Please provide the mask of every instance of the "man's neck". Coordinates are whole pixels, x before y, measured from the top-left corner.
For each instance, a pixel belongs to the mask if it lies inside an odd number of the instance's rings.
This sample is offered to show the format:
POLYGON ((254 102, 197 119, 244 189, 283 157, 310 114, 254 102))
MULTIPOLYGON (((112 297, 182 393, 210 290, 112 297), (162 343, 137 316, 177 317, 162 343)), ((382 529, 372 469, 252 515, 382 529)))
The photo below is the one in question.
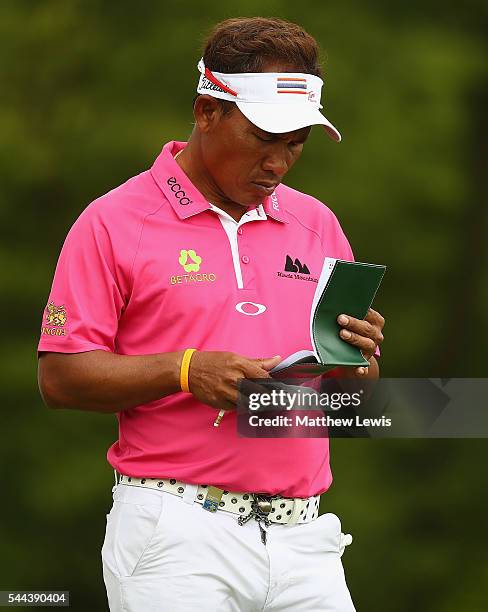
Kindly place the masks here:
POLYGON ((196 148, 190 140, 185 148, 178 152, 175 156, 175 161, 186 174, 192 183, 208 201, 217 207, 226 212, 238 222, 247 211, 247 207, 232 201, 228 199, 222 194, 209 176, 196 150, 196 148))

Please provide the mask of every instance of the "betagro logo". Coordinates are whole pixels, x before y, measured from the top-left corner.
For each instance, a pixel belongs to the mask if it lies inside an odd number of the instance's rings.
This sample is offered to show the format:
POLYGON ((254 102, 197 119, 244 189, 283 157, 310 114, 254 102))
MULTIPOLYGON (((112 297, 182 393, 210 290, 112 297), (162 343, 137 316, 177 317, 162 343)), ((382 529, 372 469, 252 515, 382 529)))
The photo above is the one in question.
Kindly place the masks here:
POLYGON ((203 260, 193 249, 181 249, 179 255, 178 262, 186 273, 174 275, 169 278, 172 285, 205 282, 213 282, 217 279, 215 273, 200 272, 200 268, 203 260))
POLYGON ((197 255, 193 249, 188 250, 182 249, 180 252, 179 262, 183 267, 186 272, 198 272, 202 261, 202 258, 197 255), (188 263, 188 259, 190 259, 192 263, 188 263))

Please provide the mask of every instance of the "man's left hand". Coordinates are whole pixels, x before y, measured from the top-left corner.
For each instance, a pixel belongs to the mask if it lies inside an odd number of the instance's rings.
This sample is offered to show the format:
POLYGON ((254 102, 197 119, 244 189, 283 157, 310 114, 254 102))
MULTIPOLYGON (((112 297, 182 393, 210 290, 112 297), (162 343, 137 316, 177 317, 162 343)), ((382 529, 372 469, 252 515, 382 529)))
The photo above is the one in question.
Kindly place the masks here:
MULTIPOLYGON (((383 342, 384 337, 382 332, 385 322, 384 317, 376 311, 370 308, 364 320, 357 319, 347 314, 342 314, 338 316, 337 321, 341 328, 339 334, 342 339, 350 344, 359 348, 366 359, 370 361, 379 345, 383 342)), ((359 367, 355 369, 355 374, 359 376, 366 376, 368 373, 368 368, 359 367)))

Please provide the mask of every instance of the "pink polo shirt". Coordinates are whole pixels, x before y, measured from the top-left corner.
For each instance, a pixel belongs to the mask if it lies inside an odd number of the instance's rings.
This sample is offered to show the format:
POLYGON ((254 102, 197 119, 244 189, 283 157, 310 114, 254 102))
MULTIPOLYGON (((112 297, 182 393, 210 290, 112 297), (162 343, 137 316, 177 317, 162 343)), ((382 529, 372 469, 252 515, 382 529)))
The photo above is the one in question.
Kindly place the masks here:
MULTIPOLYGON (((191 347, 204 351, 231 351, 250 357, 286 356, 301 349, 312 349, 309 334, 309 311, 324 257, 353 260, 352 250, 333 212, 316 199, 281 184, 258 208, 248 211, 238 223, 208 203, 189 180, 172 157, 187 143, 173 142, 166 144, 151 169, 138 175, 91 203, 81 214, 68 233, 60 255, 42 324, 39 351, 74 353, 98 349, 124 355, 142 355, 176 351, 191 347)), ((236 412, 227 413, 219 428, 213 426, 216 410, 197 401, 191 394, 179 393, 117 413, 120 436, 107 452, 108 461, 118 472, 135 477, 174 478, 193 484, 211 484, 227 490, 259 492, 304 497, 325 492, 332 482, 327 438, 258 439, 237 437, 236 412)))

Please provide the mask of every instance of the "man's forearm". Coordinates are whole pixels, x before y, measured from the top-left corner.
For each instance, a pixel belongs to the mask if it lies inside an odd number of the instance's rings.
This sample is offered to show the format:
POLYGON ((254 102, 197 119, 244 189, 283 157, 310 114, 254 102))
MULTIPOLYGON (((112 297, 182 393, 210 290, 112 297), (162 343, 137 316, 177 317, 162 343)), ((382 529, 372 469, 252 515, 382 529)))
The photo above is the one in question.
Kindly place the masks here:
POLYGON ((151 355, 133 356, 116 355, 102 350, 71 354, 48 353, 40 357, 38 378, 42 397, 47 406, 53 408, 65 408, 107 413, 112 413, 153 401, 176 392, 180 391, 179 375, 183 351, 151 355))

